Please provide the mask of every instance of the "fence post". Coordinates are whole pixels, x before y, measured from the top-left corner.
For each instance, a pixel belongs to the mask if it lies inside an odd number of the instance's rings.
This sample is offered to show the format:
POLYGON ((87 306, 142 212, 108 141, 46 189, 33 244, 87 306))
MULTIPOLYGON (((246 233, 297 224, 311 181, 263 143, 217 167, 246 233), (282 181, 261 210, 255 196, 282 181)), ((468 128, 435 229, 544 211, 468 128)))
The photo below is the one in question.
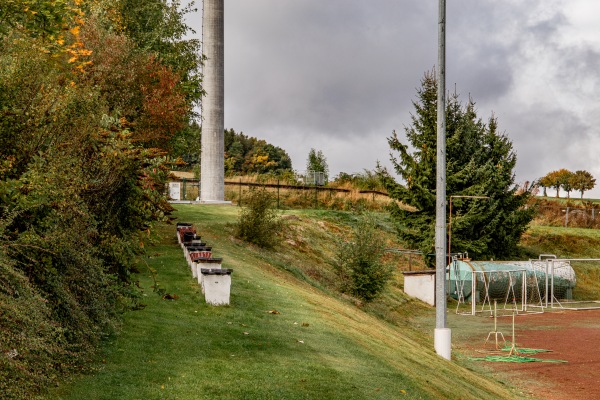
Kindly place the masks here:
POLYGON ((565 227, 569 226, 568 225, 569 213, 569 207, 566 208, 565 221, 565 227))
POLYGON ((280 207, 280 180, 278 177, 277 182, 277 209, 281 208, 280 207))
POLYGON ((240 177, 239 182, 239 197, 238 206, 242 207, 242 180, 240 177))

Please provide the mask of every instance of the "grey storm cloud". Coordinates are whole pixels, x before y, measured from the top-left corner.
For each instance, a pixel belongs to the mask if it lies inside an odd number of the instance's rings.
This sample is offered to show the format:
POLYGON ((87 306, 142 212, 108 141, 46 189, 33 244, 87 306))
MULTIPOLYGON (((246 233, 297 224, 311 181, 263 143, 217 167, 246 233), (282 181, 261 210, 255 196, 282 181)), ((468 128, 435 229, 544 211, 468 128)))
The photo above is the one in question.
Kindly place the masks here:
MULTIPOLYGON (((409 123, 417 88, 425 72, 433 69, 437 62, 437 2, 414 0, 225 0, 226 96, 226 126, 266 140, 285 149, 292 157, 294 168, 302 170, 311 147, 323 150, 328 160, 331 172, 357 172, 389 160, 387 139, 395 129, 401 136, 409 123)), ((499 127, 511 139, 518 156, 517 181, 533 180, 554 169, 587 169, 600 179, 600 158, 592 151, 599 146, 600 106, 598 100, 600 56, 600 31, 596 36, 594 26, 600 25, 600 6, 593 0, 454 0, 447 3, 447 83, 449 92, 456 89, 464 102, 470 97, 476 102, 480 117, 487 120, 492 113, 498 118, 499 127), (595 20, 586 20, 587 36, 578 37, 577 15, 596 15, 595 20)), ((190 16, 190 23, 200 32, 200 15, 190 16)))
MULTIPOLYGON (((232 43, 243 42, 256 54, 246 59, 235 51, 241 46, 229 47, 226 51, 226 60, 234 60, 226 67, 231 79, 227 85, 234 98, 244 97, 254 105, 246 110, 236 106, 252 127, 283 126, 302 128, 307 136, 324 132, 330 135, 342 137, 362 135, 397 111, 406 91, 413 92, 423 71, 435 64, 435 29, 428 31, 423 28, 423 23, 414 23, 423 13, 418 1, 413 10, 393 1, 381 1, 383 8, 374 7, 368 3, 334 0, 325 2, 305 1, 285 2, 285 6, 272 1, 244 2, 229 1, 225 14, 232 17, 232 43), (421 65, 417 64, 422 57, 414 57, 415 51, 431 53, 430 59, 421 65), (264 13, 257 16, 252 10, 258 6, 264 13), (424 33, 411 35, 417 28, 424 33), (241 67, 243 74, 235 73, 241 67), (403 20, 414 21, 405 25, 403 20)), ((430 21, 432 28, 436 26, 435 19, 430 21)))

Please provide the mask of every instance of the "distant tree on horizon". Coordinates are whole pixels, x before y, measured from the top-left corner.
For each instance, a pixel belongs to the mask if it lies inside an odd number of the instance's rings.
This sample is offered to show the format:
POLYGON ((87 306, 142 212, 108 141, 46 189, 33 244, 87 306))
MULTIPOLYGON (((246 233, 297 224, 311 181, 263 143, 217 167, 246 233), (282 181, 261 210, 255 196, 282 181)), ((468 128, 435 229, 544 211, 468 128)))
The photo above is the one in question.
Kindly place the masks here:
POLYGON ((226 129, 224 133, 225 161, 225 173, 228 177, 237 173, 250 174, 259 173, 259 174, 278 171, 291 170, 292 166, 291 159, 285 150, 281 148, 268 143, 265 140, 247 136, 242 132, 238 133, 231 129, 226 129))
POLYGON ((592 174, 587 171, 583 170, 578 170, 571 176, 571 185, 574 190, 580 191, 581 195, 581 199, 583 199, 584 192, 593 189, 595 186, 595 179, 592 174))
POLYGON ((329 170, 326 158, 322 151, 311 148, 308 155, 306 168, 307 172, 310 171, 320 172, 324 173, 325 183, 328 179, 329 170))
POLYGON ((566 192, 569 197, 569 192, 573 190, 573 189, 569 182, 573 173, 563 168, 563 169, 552 171, 547 174, 539 180, 539 184, 545 188, 552 188, 556 189, 556 198, 560 198, 560 189, 563 188, 566 192))
POLYGON ((574 175, 574 173, 570 171, 567 170, 567 172, 561 172, 564 170, 560 170, 561 188, 565 191, 567 195, 567 199, 570 199, 570 192, 573 191, 573 187, 572 183, 574 175))

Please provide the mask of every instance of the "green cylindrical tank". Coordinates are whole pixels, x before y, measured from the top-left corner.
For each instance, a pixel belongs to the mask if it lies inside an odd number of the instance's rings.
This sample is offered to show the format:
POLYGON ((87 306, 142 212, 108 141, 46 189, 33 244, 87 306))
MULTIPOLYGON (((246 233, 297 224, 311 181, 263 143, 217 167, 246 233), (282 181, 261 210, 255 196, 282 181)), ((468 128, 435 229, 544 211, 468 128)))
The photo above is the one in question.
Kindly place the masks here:
POLYGON ((523 276, 525 276, 527 297, 532 298, 535 293, 543 297, 546 292, 546 282, 550 291, 553 285, 555 298, 568 299, 572 297, 572 291, 576 283, 575 272, 568 261, 550 260, 506 261, 474 261, 466 259, 453 261, 449 266, 447 277, 449 278, 448 293, 451 297, 459 300, 470 301, 473 294, 473 277, 475 276, 477 280, 475 287, 476 301, 481 301, 487 291, 490 300, 497 299, 505 299, 509 296, 520 301, 523 295, 523 276))

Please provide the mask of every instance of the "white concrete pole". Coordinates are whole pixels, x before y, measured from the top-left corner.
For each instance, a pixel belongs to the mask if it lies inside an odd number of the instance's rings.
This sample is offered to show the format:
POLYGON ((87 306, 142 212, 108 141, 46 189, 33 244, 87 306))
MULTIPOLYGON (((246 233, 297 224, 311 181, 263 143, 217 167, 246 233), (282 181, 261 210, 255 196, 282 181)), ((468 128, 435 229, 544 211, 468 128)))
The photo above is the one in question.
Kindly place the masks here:
POLYGON ((224 195, 224 0, 204 0, 203 21, 203 52, 206 57, 204 68, 203 84, 206 94, 202 101, 202 115, 203 121, 202 125, 201 154, 201 186, 200 201, 224 201, 224 195))
POLYGON ((445 95, 446 88, 445 79, 445 38, 446 4, 445 0, 439 0, 438 39, 438 71, 437 116, 437 137, 436 204, 435 244, 436 256, 436 327, 434 333, 434 347, 437 354, 446 359, 451 360, 451 331, 446 325, 446 219, 446 117, 445 110, 446 106, 445 95))

